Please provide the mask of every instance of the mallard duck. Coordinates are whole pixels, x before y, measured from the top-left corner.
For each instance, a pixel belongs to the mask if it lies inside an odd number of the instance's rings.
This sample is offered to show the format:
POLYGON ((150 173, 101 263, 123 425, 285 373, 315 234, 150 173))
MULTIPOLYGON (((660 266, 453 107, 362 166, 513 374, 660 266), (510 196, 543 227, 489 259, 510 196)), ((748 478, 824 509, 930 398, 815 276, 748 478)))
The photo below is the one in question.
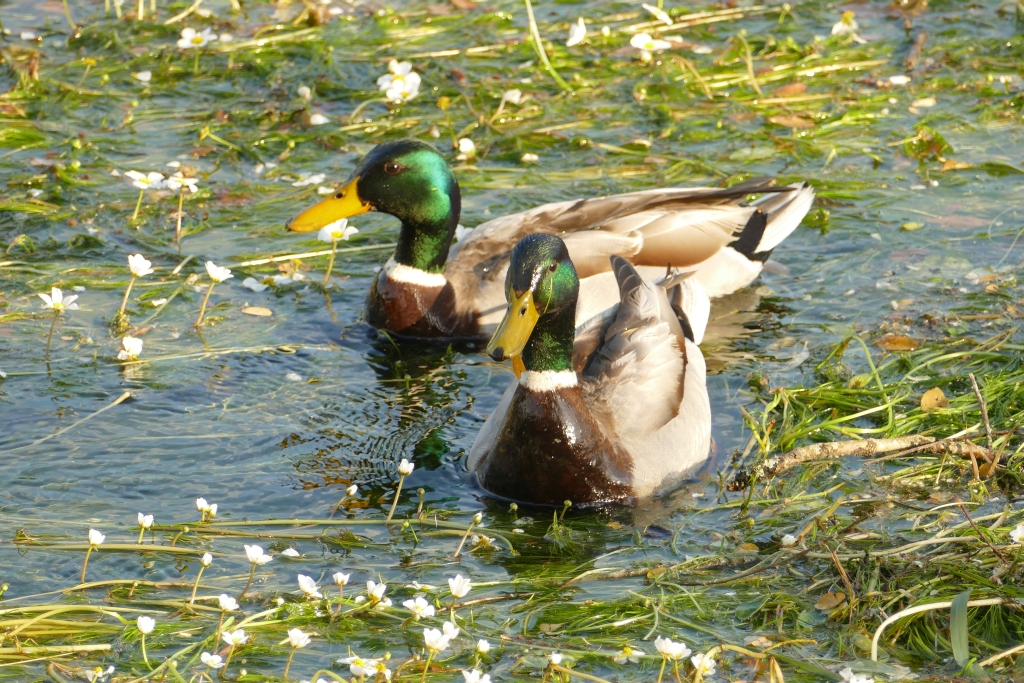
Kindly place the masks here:
POLYGON ((537 232, 562 236, 581 280, 579 323, 618 301, 618 290, 608 262, 611 255, 622 255, 649 279, 670 266, 694 271, 711 297, 721 296, 752 283, 774 248, 795 229, 811 206, 814 191, 806 184, 774 188, 772 179, 755 179, 727 188, 662 188, 597 198, 556 202, 486 221, 453 245, 461 207, 459 184, 444 157, 431 145, 410 139, 379 144, 366 155, 340 189, 289 222, 290 231, 312 232, 336 221, 372 211, 390 214, 402 222, 395 252, 375 278, 367 298, 367 321, 372 325, 408 337, 487 338, 501 318, 505 305, 503 286, 511 250, 523 236, 537 232), (768 193, 757 203, 745 204, 742 199, 753 193, 768 193))
POLYGON ((680 283, 669 277, 660 285, 644 280, 626 259, 614 255, 610 261, 621 301, 576 329, 575 314, 580 282, 566 243, 555 235, 533 234, 523 238, 512 251, 505 285, 508 303, 502 320, 486 349, 495 360, 520 359, 522 369, 477 435, 466 463, 483 489, 494 495, 521 502, 541 505, 624 503, 660 492, 697 470, 709 455, 711 421, 704 360, 691 329, 703 328, 708 309, 706 296, 695 277, 680 283))

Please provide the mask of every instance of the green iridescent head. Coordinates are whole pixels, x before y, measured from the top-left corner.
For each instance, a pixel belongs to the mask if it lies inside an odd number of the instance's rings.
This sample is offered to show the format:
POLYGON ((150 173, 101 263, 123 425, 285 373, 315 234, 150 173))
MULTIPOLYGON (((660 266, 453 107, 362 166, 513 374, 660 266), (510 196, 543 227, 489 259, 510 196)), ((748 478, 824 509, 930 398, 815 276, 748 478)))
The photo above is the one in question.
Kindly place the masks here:
POLYGON ((445 158, 431 145, 411 138, 378 145, 363 158, 343 186, 330 197, 304 212, 289 224, 289 229, 301 232, 317 230, 334 221, 371 211, 390 214, 403 222, 394 259, 399 263, 430 272, 442 272, 461 211, 461 197, 458 184, 445 158))
POLYGON ((496 361, 521 355, 526 370, 571 370, 571 355, 575 332, 575 317, 579 288, 579 280, 564 242, 556 236, 544 234, 532 234, 522 239, 513 250, 506 279, 506 294, 509 305, 504 319, 488 344, 487 351, 496 361))

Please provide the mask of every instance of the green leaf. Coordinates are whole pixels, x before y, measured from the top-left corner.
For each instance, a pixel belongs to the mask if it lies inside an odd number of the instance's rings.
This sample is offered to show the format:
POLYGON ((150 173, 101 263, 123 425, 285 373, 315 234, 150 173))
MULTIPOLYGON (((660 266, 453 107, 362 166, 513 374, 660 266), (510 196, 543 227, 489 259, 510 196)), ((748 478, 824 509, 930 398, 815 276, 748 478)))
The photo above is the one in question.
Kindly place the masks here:
POLYGON ((996 162, 991 161, 982 163, 979 167, 984 170, 990 175, 998 177, 1017 174, 1024 174, 1024 170, 1004 162, 996 162))
POLYGON ((971 588, 955 596, 952 602, 950 618, 950 639, 955 660, 960 667, 964 667, 969 660, 968 639, 968 616, 967 611, 971 588))

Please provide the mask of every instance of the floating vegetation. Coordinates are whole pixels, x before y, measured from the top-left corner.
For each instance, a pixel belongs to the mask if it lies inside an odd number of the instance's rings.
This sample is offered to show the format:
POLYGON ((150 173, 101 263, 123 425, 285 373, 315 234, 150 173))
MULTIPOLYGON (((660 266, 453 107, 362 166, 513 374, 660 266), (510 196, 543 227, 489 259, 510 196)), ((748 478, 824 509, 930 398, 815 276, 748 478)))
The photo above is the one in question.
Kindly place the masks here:
POLYGON ((378 681, 946 681, 958 677, 1024 680, 1022 356, 1021 63, 1020 5, 998 1, 664 4, 495 2, 241 2, 230 0, 85 3, 16 0, 3 5, 0 62, 0 527, 0 680, 155 682, 231 680, 378 681), (527 509, 484 498, 462 472, 462 458, 510 374, 471 347, 419 347, 369 330, 361 318, 368 283, 395 246, 395 221, 369 213, 307 239, 286 232, 283 222, 335 188, 374 144, 406 136, 432 141, 456 165, 466 226, 548 201, 679 184, 730 184, 764 174, 813 184, 819 200, 804 225, 775 252, 758 284, 715 303, 706 343, 716 454, 704 478, 632 510, 527 509))

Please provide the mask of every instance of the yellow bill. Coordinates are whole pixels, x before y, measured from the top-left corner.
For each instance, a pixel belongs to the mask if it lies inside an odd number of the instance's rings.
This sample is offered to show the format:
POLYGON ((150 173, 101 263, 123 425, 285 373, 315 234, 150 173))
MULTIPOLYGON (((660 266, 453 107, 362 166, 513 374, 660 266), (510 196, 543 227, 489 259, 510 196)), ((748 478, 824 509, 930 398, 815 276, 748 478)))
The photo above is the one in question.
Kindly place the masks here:
POLYGON ((516 297, 514 291, 508 293, 509 305, 505 316, 487 346, 487 353, 497 361, 519 356, 529 339, 540 316, 532 299, 532 291, 527 290, 521 297, 516 297))
POLYGON ((306 210, 287 224, 287 228, 291 231, 300 232, 309 232, 316 231, 338 220, 358 215, 372 210, 371 205, 360 199, 357 188, 358 176, 351 180, 334 194, 306 210))

